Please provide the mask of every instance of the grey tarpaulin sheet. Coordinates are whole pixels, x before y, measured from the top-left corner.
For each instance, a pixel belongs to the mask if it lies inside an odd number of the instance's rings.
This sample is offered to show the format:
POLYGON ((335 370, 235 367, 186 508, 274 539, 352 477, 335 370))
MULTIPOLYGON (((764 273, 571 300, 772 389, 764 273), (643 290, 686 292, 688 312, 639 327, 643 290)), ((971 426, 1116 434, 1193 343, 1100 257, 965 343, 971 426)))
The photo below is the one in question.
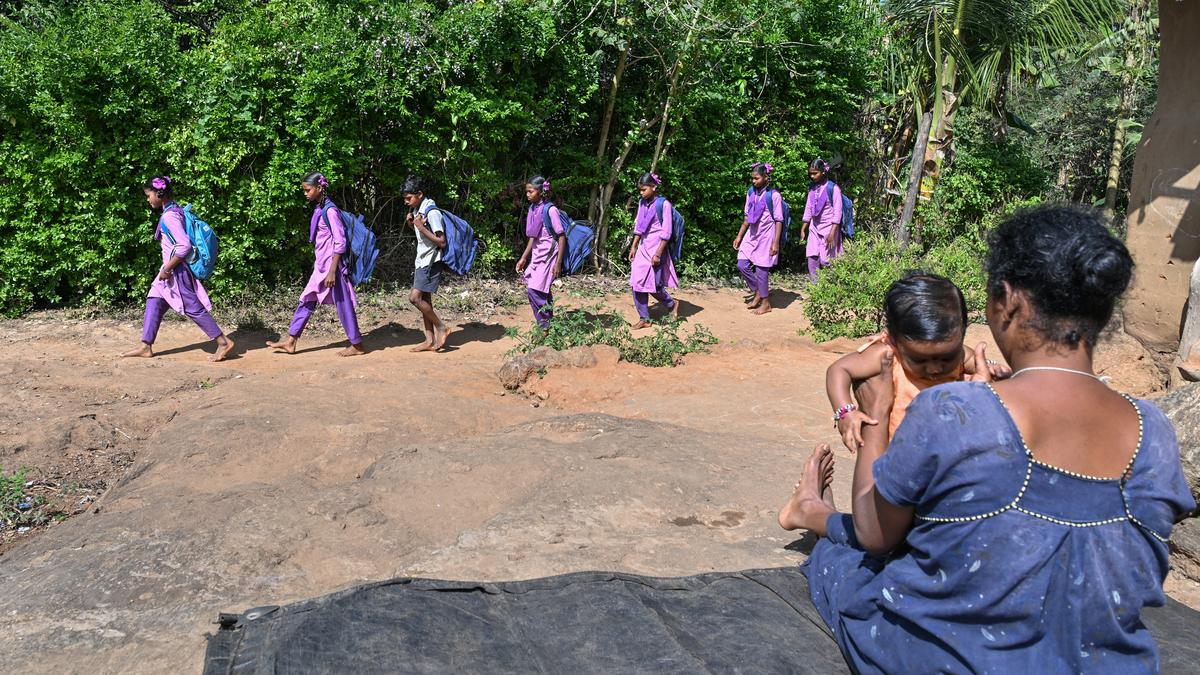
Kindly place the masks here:
MULTIPOLYGON (((806 581, 796 567, 661 578, 606 572, 588 572, 517 582, 485 583, 403 578, 361 586, 279 608, 222 616, 224 626, 210 637, 204 673, 387 672, 422 673, 478 672, 495 673, 843 673, 848 671, 833 640, 809 601, 806 581)), ((1193 673, 1200 662, 1200 614, 1172 601, 1167 607, 1147 612, 1147 621, 1159 643, 1165 673, 1193 673)))

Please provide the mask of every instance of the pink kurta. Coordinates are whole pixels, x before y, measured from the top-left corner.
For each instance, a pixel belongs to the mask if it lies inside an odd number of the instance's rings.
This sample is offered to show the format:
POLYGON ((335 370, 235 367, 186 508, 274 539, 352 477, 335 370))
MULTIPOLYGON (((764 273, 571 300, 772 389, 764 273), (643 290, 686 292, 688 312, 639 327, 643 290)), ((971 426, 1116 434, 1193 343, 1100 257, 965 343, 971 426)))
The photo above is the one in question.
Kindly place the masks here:
MULTIPOLYGON (((770 208, 763 209, 762 213, 757 222, 750 223, 738 249, 738 260, 748 260, 756 266, 762 268, 770 268, 775 266, 779 259, 778 253, 771 256, 771 249, 775 242, 776 224, 782 221, 782 197, 776 192, 771 198, 770 208)), ((753 192, 747 196, 744 212, 748 214, 753 200, 758 199, 766 199, 766 191, 760 195, 753 192)))
POLYGON ((809 190, 803 220, 810 223, 806 254, 809 258, 818 258, 822 266, 827 265, 830 260, 843 254, 842 238, 840 232, 840 225, 842 218, 842 193, 839 186, 834 184, 832 198, 828 198, 827 184, 823 182, 809 190), (820 209, 819 213, 815 212, 820 192, 826 196, 825 203, 820 209), (831 254, 828 245, 831 236, 836 240, 831 254))
MULTIPOLYGON (((155 233, 155 239, 160 240, 164 268, 172 256, 185 260, 174 268, 170 277, 164 281, 155 277, 146 296, 162 298, 175 312, 184 313, 184 302, 179 287, 179 278, 183 275, 192 275, 185 261, 192 250, 190 239, 187 235, 182 210, 176 205, 172 204, 165 209, 155 233), (174 244, 160 231, 164 224, 174 239, 174 244)), ((197 298, 207 311, 212 309, 210 300, 199 279, 193 279, 197 298)))
MULTIPOLYGON (((664 225, 659 218, 655 202, 648 204, 639 204, 639 215, 644 208, 651 212, 649 219, 640 217, 639 221, 649 221, 643 232, 635 230, 635 234, 641 236, 641 241, 631 265, 630 283, 633 291, 653 293, 663 288, 677 288, 679 280, 667 246, 662 253, 657 275, 652 259, 661 243, 671 238, 672 230, 670 225, 664 225)), ((662 212, 664 219, 672 213, 672 204, 664 199, 662 212)))
MULTIPOLYGON (((345 231, 338 211, 329 200, 314 211, 310 225, 314 233, 315 261, 313 271, 300 297, 300 303, 316 300, 319 304, 334 304, 333 288, 322 288, 322 283, 327 276, 334 254, 345 254, 346 250, 345 231), (322 213, 327 214, 323 219, 322 213)), ((342 286, 345 295, 353 305, 357 307, 357 299, 344 263, 339 265, 340 271, 336 278, 336 283, 342 286)))
POLYGON ((562 223, 561 214, 558 208, 552 205, 548 205, 551 225, 555 236, 551 237, 544 226, 543 210, 548 207, 540 203, 530 207, 530 212, 527 217, 526 230, 527 237, 536 238, 523 277, 529 288, 544 293, 549 293, 554 279, 554 270, 557 244, 556 239, 565 232, 562 223))

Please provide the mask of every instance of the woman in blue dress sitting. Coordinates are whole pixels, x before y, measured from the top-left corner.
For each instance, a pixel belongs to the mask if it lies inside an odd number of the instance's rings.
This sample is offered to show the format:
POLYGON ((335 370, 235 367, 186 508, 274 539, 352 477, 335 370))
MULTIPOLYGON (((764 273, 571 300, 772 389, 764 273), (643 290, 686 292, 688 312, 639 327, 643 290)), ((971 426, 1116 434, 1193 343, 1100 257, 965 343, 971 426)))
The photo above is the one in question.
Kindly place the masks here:
MULTIPOLYGON (((1182 471, 1175 434, 1165 415, 1154 405, 1114 392, 1093 371, 1093 349, 1131 277, 1133 262, 1124 244, 1110 235, 1094 212, 1052 205, 1019 213, 993 231, 987 261, 988 285, 987 320, 997 344, 1015 372, 1011 379, 992 384, 983 370, 976 380, 926 389, 913 402, 889 446, 885 426, 867 426, 853 475, 852 515, 836 511, 829 489, 834 460, 827 445, 816 448, 780 520, 785 529, 808 529, 821 537, 804 567, 814 602, 855 672, 1040 672, 1157 672, 1157 646, 1140 618, 1142 607, 1163 605, 1162 583, 1169 568, 1168 538, 1175 522, 1196 508, 1182 471)), ((873 419, 889 419, 892 380, 884 376, 859 389, 864 411, 873 419)), ((891 374, 891 353, 884 353, 882 373, 891 374)))

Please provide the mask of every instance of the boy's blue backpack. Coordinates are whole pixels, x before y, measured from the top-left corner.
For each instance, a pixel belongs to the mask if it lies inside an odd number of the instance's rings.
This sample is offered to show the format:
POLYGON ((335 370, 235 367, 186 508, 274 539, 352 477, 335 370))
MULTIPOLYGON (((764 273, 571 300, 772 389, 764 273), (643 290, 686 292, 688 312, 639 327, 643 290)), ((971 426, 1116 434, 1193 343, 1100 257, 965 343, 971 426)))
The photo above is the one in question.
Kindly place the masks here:
MULTIPOLYGON (((190 203, 180 209, 184 218, 184 229, 193 246, 185 262, 195 278, 204 280, 212 276, 219 250, 219 244, 215 232, 210 225, 200 219, 192 212, 190 203)), ((160 226, 163 233, 174 246, 176 243, 168 228, 160 222, 160 226)))
POLYGON ((460 217, 434 204, 431 209, 426 209, 426 216, 430 210, 438 210, 442 216, 446 244, 442 254, 442 263, 455 274, 462 276, 467 274, 471 269, 476 257, 479 242, 473 229, 469 223, 460 217))
MULTIPOLYGON (((842 193, 842 221, 840 225, 840 229, 842 236, 848 239, 852 239, 855 235, 853 208, 853 201, 845 195, 844 190, 842 193)), ((834 194, 832 181, 827 181, 827 189, 829 200, 833 199, 834 194)))
MULTIPOLYGON (((559 209, 567 244, 566 250, 562 254, 562 275, 566 276, 576 274, 581 270, 587 261, 591 257, 596 235, 591 225, 585 221, 574 221, 566 212, 559 209)), ((550 221, 549 204, 543 210, 543 227, 552 239, 556 239, 550 221)))
MULTIPOLYGON (((782 230, 782 234, 780 244, 780 253, 782 253, 783 247, 787 244, 789 237, 789 232, 792 222, 789 203, 774 189, 768 189, 765 195, 767 202, 767 209, 773 218, 774 210, 771 198, 773 192, 781 200, 782 230)), ((748 197, 753 190, 752 186, 748 191, 748 197)))
MULTIPOLYGON (((366 225, 362 215, 349 213, 335 206, 338 210, 340 219, 344 226, 346 241, 346 251, 342 256, 351 284, 356 286, 370 280, 379 252, 374 232, 366 225)), ((326 226, 330 227, 326 209, 322 211, 322 218, 326 221, 326 226)))
MULTIPOLYGON (((681 255, 685 229, 685 219, 675 206, 672 203, 671 226, 671 234, 668 243, 668 250, 671 257, 672 261, 679 261, 681 255)), ((656 200, 656 209, 659 222, 663 222, 663 213, 665 198, 660 196, 656 200)))

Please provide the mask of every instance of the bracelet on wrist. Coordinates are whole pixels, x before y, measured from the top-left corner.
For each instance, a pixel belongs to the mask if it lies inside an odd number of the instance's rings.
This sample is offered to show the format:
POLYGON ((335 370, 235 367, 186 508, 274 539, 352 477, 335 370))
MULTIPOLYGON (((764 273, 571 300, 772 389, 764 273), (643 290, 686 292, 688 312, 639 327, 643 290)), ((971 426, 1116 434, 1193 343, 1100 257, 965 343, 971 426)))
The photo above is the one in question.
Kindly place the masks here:
POLYGON ((858 406, 852 403, 848 403, 838 408, 835 412, 833 418, 834 423, 839 422, 852 412, 858 410, 858 406))

